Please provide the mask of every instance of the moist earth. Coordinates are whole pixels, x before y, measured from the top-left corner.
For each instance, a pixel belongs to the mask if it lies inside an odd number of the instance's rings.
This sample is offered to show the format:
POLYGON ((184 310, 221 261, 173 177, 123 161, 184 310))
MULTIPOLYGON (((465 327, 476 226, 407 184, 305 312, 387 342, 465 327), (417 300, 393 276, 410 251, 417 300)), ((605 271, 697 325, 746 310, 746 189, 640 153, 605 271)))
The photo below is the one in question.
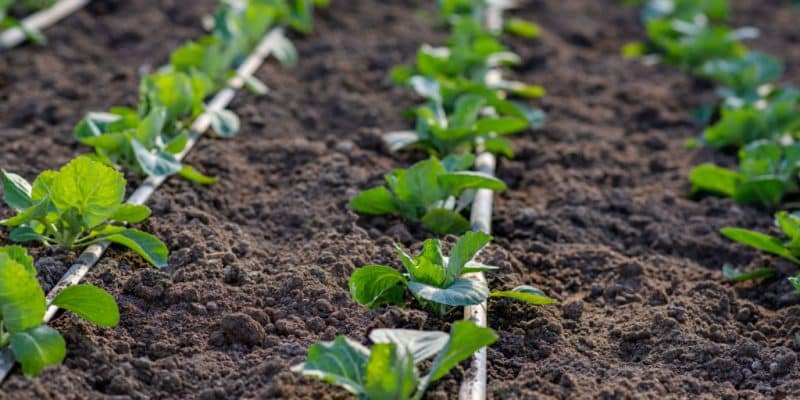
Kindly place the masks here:
MULTIPOLYGON (((736 154, 686 148, 685 141, 701 131, 691 118, 692 109, 714 100, 713 86, 668 66, 650 66, 618 57, 621 45, 645 37, 636 9, 623 7, 615 0, 527 0, 516 15, 540 23, 543 36, 539 40, 507 39, 524 62, 511 73, 519 80, 543 84, 549 94, 538 103, 549 115, 545 127, 515 137, 516 158, 499 162, 498 173, 510 189, 496 197, 493 243, 480 258, 502 268, 490 276, 491 287, 506 289, 523 283, 539 287, 559 300, 559 306, 534 307, 503 300, 490 302, 489 323, 501 337, 489 350, 489 398, 499 399, 797 398, 800 392, 795 334, 800 326, 800 299, 785 279, 798 268, 721 238, 718 229, 730 225, 771 232, 771 210, 741 206, 717 197, 689 198, 687 176, 693 164, 712 161, 731 166, 736 154), (775 265, 779 276, 759 284, 731 284, 720 273, 724 263, 743 268, 775 265)), ((430 2, 419 0, 334 0, 329 10, 318 11, 314 34, 294 37, 301 62, 290 70, 269 62, 257 74, 272 90, 264 97, 242 93, 230 107, 243 118, 242 133, 232 140, 202 140, 187 162, 222 179, 207 188, 174 177, 150 199, 153 215, 142 227, 163 239, 172 251, 169 269, 155 271, 129 252, 113 248, 87 278, 115 294, 123 319, 115 329, 100 329, 64 313, 52 324, 66 335, 69 353, 65 363, 30 381, 16 372, 2 385, 1 399, 349 398, 345 391, 289 372, 290 366, 303 360, 309 344, 342 334, 364 341, 370 329, 388 327, 447 330, 458 314, 441 319, 418 310, 416 304, 369 311, 350 300, 346 281, 355 267, 377 263, 397 266, 393 242, 415 249, 429 236, 422 227, 393 218, 361 218, 346 206, 357 191, 380 183, 384 173, 423 158, 422 153, 389 153, 378 134, 411 126, 401 112, 419 101, 406 89, 391 87, 386 76, 393 65, 411 62, 420 43, 442 43, 445 33, 435 27, 430 2)), ((49 30, 47 47, 26 46, 3 54, 0 64, 0 166, 31 179, 42 169, 55 168, 88 149, 75 143, 71 129, 86 111, 135 104, 139 74, 165 62, 169 52, 185 40, 202 35, 201 17, 214 9, 213 0, 195 2, 130 0, 97 2, 49 30)), ((784 1, 735 1, 735 24, 758 26, 763 34, 750 47, 776 54, 787 63, 786 83, 797 83, 800 76, 799 13, 784 1)), ((49 288, 77 256, 74 252, 35 248, 42 283, 49 288)), ((458 368, 430 390, 427 399, 453 398, 464 371, 458 368)))

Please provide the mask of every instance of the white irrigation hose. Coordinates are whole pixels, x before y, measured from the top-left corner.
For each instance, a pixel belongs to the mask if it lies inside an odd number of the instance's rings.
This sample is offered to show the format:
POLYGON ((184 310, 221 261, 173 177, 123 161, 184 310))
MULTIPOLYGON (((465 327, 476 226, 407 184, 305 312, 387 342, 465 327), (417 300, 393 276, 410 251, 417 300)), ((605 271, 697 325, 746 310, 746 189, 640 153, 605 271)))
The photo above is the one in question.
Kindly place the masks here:
POLYGON ((22 27, 17 26, 9 28, 0 33, 0 51, 12 48, 24 42, 27 38, 26 30, 36 32, 41 31, 85 6, 91 0, 60 0, 51 7, 41 10, 23 19, 20 23, 22 27))
MULTIPOLYGON (((474 354, 459 391, 459 400, 485 400, 487 396, 487 351, 485 347, 474 354)), ((492 209, 494 192, 487 189, 480 189, 476 193, 472 206, 471 217, 472 230, 491 234, 492 209)), ((493 32, 502 32, 504 26, 503 19, 503 11, 516 5, 514 0, 488 0, 484 17, 484 23, 487 29, 493 32)), ((487 327, 488 323, 487 313, 488 307, 486 300, 480 304, 464 307, 464 318, 471 320, 481 327, 487 327)), ((496 165, 496 157, 491 153, 479 147, 475 167, 477 171, 494 176, 496 165)), ((493 86, 502 80, 501 71, 496 68, 489 71, 486 75, 485 80, 488 85, 493 86)), ((483 273, 473 274, 472 278, 485 282, 486 278, 483 273)))
MULTIPOLYGON (((283 38, 283 28, 278 27, 271 30, 236 71, 236 76, 229 81, 227 87, 217 93, 207 106, 206 111, 197 118, 190 127, 191 134, 186 146, 182 152, 175 156, 181 161, 209 128, 211 123, 211 114, 225 108, 232 100, 237 90, 243 87, 245 81, 240 77, 251 77, 265 60, 276 48, 276 40, 283 38)), ((110 244, 109 242, 102 242, 87 247, 77 260, 47 295, 48 303, 53 299, 64 289, 80 282, 88 272, 98 261, 110 244)), ((131 204, 144 205, 154 192, 167 178, 166 176, 148 178, 132 193, 127 202, 131 204)), ((0 354, 0 382, 2 382, 15 364, 15 359, 10 349, 6 348, 0 354)), ((57 306, 49 306, 44 318, 45 323, 49 322, 55 315, 58 310, 57 306)))

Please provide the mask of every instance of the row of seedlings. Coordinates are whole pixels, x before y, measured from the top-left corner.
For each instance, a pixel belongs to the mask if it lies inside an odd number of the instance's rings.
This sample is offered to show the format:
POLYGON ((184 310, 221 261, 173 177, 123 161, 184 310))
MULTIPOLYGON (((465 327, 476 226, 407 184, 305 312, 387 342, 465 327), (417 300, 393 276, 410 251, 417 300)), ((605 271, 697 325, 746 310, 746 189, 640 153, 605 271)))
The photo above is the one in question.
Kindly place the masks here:
POLYGON ((215 180, 180 162, 210 125, 219 137, 234 136, 239 126, 239 117, 225 108, 239 88, 245 86, 260 94, 268 89, 252 75, 268 55, 273 55, 286 65, 296 61, 296 51, 283 32, 285 26, 305 34, 311 30, 313 7, 325 5, 323 1, 301 0, 262 1, 249 0, 244 2, 222 2, 215 12, 209 34, 172 52, 169 64, 143 78, 140 85, 140 101, 137 108, 115 107, 104 113, 89 113, 75 128, 75 139, 95 149, 94 154, 79 156, 57 171, 44 171, 31 184, 20 176, 3 171, 3 196, 7 205, 18 212, 0 224, 12 229, 9 236, 12 241, 73 249, 86 248, 77 261, 46 297, 39 283, 32 259, 21 246, 0 247, 0 318, 0 374, 4 378, 18 360, 26 376, 37 376, 45 366, 60 364, 65 356, 65 343, 60 334, 46 325, 59 308, 67 309, 100 326, 114 327, 120 319, 117 304, 106 292, 92 286, 78 284, 111 243, 130 248, 155 267, 167 267, 168 247, 154 236, 125 225, 139 223, 150 217, 150 209, 144 205, 156 188, 170 176, 178 174, 200 184, 212 184, 215 180), (147 179, 124 203, 126 181, 118 169, 124 169, 147 179), (207 105, 203 101, 215 91, 216 95, 207 105))
MULTIPOLYGON (((731 168, 710 164, 697 165, 690 173, 693 194, 705 193, 729 197, 740 203, 762 206, 773 209, 781 204, 785 197, 800 192, 797 179, 800 166, 800 90, 779 84, 784 68, 782 62, 772 55, 748 50, 741 41, 758 36, 758 30, 748 27, 735 29, 726 25, 731 16, 729 0, 651 0, 646 3, 642 15, 649 40, 645 43, 628 44, 623 50, 624 55, 678 66, 697 77, 712 80, 720 85, 717 91, 719 103, 696 110, 696 120, 706 126, 699 139, 689 142, 690 147, 702 145, 724 150, 738 150, 738 166, 731 168)), ((775 222, 786 238, 780 238, 749 230, 729 227, 720 232, 728 238, 800 264, 800 214, 781 211, 775 214, 775 222)), ((763 268, 743 273, 726 266, 724 274, 734 281, 768 278, 776 274, 773 268, 763 268)), ((793 287, 800 292, 800 276, 787 278, 793 287)))
POLYGON ((84 7, 91 0, 0 0, 0 29, 4 29, 0 34, 0 51, 12 48, 28 40, 38 44, 43 44, 46 40, 42 32, 46 28, 84 7), (31 14, 20 20, 12 15, 18 13, 31 14))
MULTIPOLYGON (((292 370, 338 385, 362 399, 421 399, 430 384, 446 375, 453 367, 477 353, 483 353, 482 371, 469 378, 461 398, 485 398, 485 347, 497 341, 497 335, 486 326, 486 302, 489 297, 504 297, 539 305, 556 303, 541 291, 529 286, 491 291, 481 273, 495 271, 497 267, 477 262, 476 255, 491 242, 490 229, 492 192, 505 190, 506 185, 492 175, 495 154, 512 157, 512 142, 504 136, 542 125, 543 112, 506 97, 541 97, 542 87, 504 80, 498 73, 500 67, 518 64, 519 58, 500 42, 499 31, 487 29, 483 23, 500 10, 492 1, 445 0, 437 2, 442 22, 450 26, 451 34, 445 47, 421 46, 414 65, 397 67, 390 72, 393 82, 411 88, 427 101, 413 110, 415 130, 387 133, 384 138, 392 151, 407 147, 425 150, 430 158, 385 175, 386 184, 362 192, 351 200, 350 206, 360 213, 370 215, 395 215, 421 224, 438 236, 449 234, 461 235, 446 257, 440 239, 426 239, 419 254, 413 255, 396 244, 397 255, 405 273, 391 266, 369 265, 356 269, 350 277, 349 288, 354 301, 372 309, 388 305, 404 307, 408 291, 422 308, 444 318, 465 306, 467 319, 452 323, 450 333, 400 329, 377 329, 370 332, 371 348, 341 335, 331 342, 319 342, 311 346, 305 362, 295 366, 292 370), (433 358, 424 376, 418 368, 421 362, 433 358), (473 225, 461 213, 472 207, 473 225), (484 314, 474 319, 473 308, 484 314)), ((535 37, 538 29, 535 25, 514 19, 504 28, 527 37, 535 37)))

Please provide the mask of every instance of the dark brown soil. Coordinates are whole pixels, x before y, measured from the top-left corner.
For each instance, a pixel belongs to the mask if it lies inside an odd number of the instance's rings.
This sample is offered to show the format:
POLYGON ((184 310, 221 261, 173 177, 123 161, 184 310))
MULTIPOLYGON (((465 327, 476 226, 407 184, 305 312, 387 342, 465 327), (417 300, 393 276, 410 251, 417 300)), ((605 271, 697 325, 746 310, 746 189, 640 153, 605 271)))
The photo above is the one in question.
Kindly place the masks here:
MULTIPOLYGON (((482 257, 503 269, 491 278, 492 286, 505 289, 522 283, 539 286, 562 302, 558 307, 536 308, 500 301, 490 304, 490 323, 502 337, 490 350, 490 398, 530 398, 798 398, 800 383, 794 334, 800 329, 800 301, 783 278, 798 269, 726 241, 716 231, 726 225, 769 230, 770 212, 714 198, 688 200, 686 175, 693 164, 714 159, 730 163, 731 155, 685 149, 684 140, 698 133, 690 118, 691 109, 713 99, 713 88, 667 66, 649 67, 617 57, 624 42, 643 38, 636 11, 621 7, 616 0, 535 0, 518 13, 543 25, 541 41, 510 40, 525 62, 515 73, 523 80, 543 83, 549 92, 541 105, 550 113, 546 128, 516 138, 517 159, 499 163, 499 174, 512 188, 498 197, 494 223, 496 242, 482 257), (760 285, 725 283, 719 270, 724 263, 747 267, 777 263, 781 276, 760 285)), ((143 226, 162 238, 172 250, 169 269, 155 272, 129 253, 113 249, 93 271, 89 280, 114 292, 121 306, 122 324, 104 331, 65 314, 53 324, 68 336, 69 354, 65 363, 32 382, 16 374, 3 384, 0 398, 226 399, 231 398, 348 398, 344 391, 290 373, 288 367, 302 360, 310 343, 343 334, 362 340, 375 327, 447 329, 448 322, 411 308, 369 311, 350 301, 346 281, 354 268, 369 263, 395 264, 392 241, 415 247, 427 234, 396 219, 359 218, 345 204, 359 190, 379 182, 383 173, 412 161, 417 154, 388 154, 377 137, 379 132, 406 127, 400 112, 417 101, 409 92, 388 86, 385 75, 392 65, 410 61, 420 43, 442 41, 429 19, 417 11, 431 3, 423 0, 335 0, 330 10, 319 12, 315 34, 296 40, 302 62, 288 71, 270 63, 257 74, 273 89, 268 96, 241 95, 232 106, 245 122, 240 137, 225 141, 206 140, 191 154, 189 162, 223 180, 208 188, 172 178, 150 201, 155 215, 143 226)), ((85 149, 72 141, 71 128, 85 111, 135 102, 139 66, 161 64, 177 43, 200 34, 200 17, 214 6, 210 0, 187 8, 181 1, 99 3, 47 32, 51 42, 46 48, 26 47, 3 54, 0 64, 0 166, 32 178, 40 169, 57 167, 85 149)), ((800 15, 780 1, 736 1, 737 23, 762 27, 763 35, 752 47, 774 52, 788 61, 787 82, 797 83, 800 73, 796 20, 800 15)), ((53 283, 75 255, 36 250, 43 282, 53 283)), ((432 390, 427 398, 452 398, 461 376, 457 370, 432 390)))

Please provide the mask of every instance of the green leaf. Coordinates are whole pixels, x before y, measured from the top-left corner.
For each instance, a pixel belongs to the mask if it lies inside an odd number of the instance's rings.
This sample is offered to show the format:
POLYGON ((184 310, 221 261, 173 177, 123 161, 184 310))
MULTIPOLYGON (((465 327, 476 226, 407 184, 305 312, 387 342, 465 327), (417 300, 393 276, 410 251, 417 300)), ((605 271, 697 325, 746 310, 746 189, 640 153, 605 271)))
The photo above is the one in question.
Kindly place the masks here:
POLYGON ((46 306, 44 293, 40 286, 35 274, 31 274, 29 268, 10 258, 7 254, 0 253, 0 314, 5 325, 6 330, 11 333, 21 332, 41 324, 45 313, 46 306))
POLYGON ((470 153, 466 153, 464 154, 452 154, 448 156, 441 160, 442 165, 445 167, 446 171, 451 173, 461 171, 470 168, 474 164, 476 156, 470 153))
POLYGON ((436 357, 430 371, 425 380, 427 382, 434 382, 443 377, 454 367, 459 363, 468 358, 478 350, 491 344, 497 340, 497 336, 491 329, 480 327, 473 322, 468 320, 462 320, 453 323, 450 333, 450 339, 444 350, 436 357))
POLYGON ((513 142, 508 139, 504 137, 495 137, 484 140, 484 146, 487 151, 493 154, 506 156, 505 157, 513 160, 514 156, 513 147, 513 142))
POLYGON ((459 97, 456 101, 454 111, 452 116, 450 119, 450 127, 455 128, 468 127, 475 123, 481 110, 485 105, 486 103, 483 97, 477 95, 467 94, 459 97))
POLYGON ((754 270, 746 272, 741 272, 733 268, 729 265, 724 265, 722 271, 724 276, 728 279, 734 282, 743 282, 753 280, 772 278, 775 274, 775 268, 758 268, 754 270))
POLYGON ((117 304, 113 297, 105 291, 97 287, 90 285, 74 285, 64 289, 53 299, 52 304, 59 307, 70 311, 99 326, 106 327, 115 327, 119 322, 120 317, 117 304))
POLYGON ((412 355, 416 364, 436 355, 446 346, 449 339, 449 335, 445 333, 436 331, 425 331, 402 329, 376 329, 371 331, 369 337, 372 342, 377 343, 393 343, 397 345, 399 349, 403 349, 412 355))
POLYGON ((446 196, 446 192, 440 186, 438 182, 438 176, 446 173, 445 167, 436 159, 428 159, 415 164, 406 170, 397 170, 397 183, 394 192, 398 198, 418 208, 426 208, 433 203, 442 199, 446 196))
POLYGON ((438 181, 440 185, 444 187, 448 194, 455 196, 459 195, 464 189, 474 189, 483 188, 495 191, 502 191, 507 188, 504 182, 486 173, 474 171, 459 171, 444 174, 438 176, 438 181))
POLYGON ((135 139, 149 148, 155 144, 157 138, 162 135, 166 121, 166 108, 158 106, 152 108, 147 115, 138 125, 135 139))
POLYGON ((236 114, 229 110, 224 109, 222 110, 217 110, 209 113, 212 127, 216 134, 223 137, 232 137, 236 135, 240 128, 240 120, 236 114))
POLYGON ((25 179, 18 175, 2 170, 3 180, 3 194, 5 202, 12 208, 19 210, 23 210, 29 208, 33 205, 31 198, 31 186, 25 179))
POLYGON ((10 218, 4 220, 0 220, 0 224, 5 226, 14 227, 22 225, 34 220, 39 219, 45 216, 50 205, 49 199, 43 199, 27 209, 23 210, 16 215, 10 218))
POLYGON ((358 212, 370 215, 383 215, 396 213, 397 209, 394 204, 394 197, 390 191, 382 186, 364 191, 360 193, 350 201, 350 206, 358 212))
POLYGON ((737 172, 711 164, 703 164, 692 168, 689 178, 692 184, 692 193, 696 193, 704 191, 713 193, 729 197, 733 197, 741 177, 737 172))
POLYGON ((787 259, 793 262, 800 264, 800 262, 784 245, 782 241, 772 236, 749 230, 736 228, 722 228, 721 233, 728 238, 735 241, 755 248, 787 259))
POLYGON ((434 208, 426 213, 422 219, 424 225, 437 235, 442 236, 448 234, 460 234, 469 230, 471 225, 467 219, 457 212, 442 208, 434 208))
POLYGON ((127 229, 116 227, 106 227, 106 229, 99 232, 101 234, 90 243, 95 243, 103 241, 107 241, 124 246, 132 250, 141 256, 151 264, 158 268, 163 268, 167 266, 169 252, 165 244, 153 235, 134 229, 127 229))
POLYGON ((491 291, 491 297, 509 298, 535 305, 541 305, 556 304, 557 300, 547 297, 541 290, 525 285, 514 287, 511 291, 491 291))
POLYGON ((17 332, 11 335, 10 343, 10 347, 13 352, 15 357, 21 364, 23 373, 29 377, 33 377, 38 376, 45 367, 49 366, 58 365, 62 362, 66 355, 66 345, 64 340, 58 331, 45 325, 40 325, 21 332, 17 332))
POLYGON ((52 195, 51 199, 57 208, 64 211, 74 208, 82 217, 86 226, 90 228, 99 225, 111 217, 122 202, 125 192, 126 181, 120 173, 101 163, 92 160, 85 156, 81 156, 71 161, 59 171, 53 180, 51 190, 52 195))
POLYGON ((483 232, 468 232, 460 237, 451 251, 447 267, 447 279, 451 282, 461 275, 463 267, 477 255, 491 240, 491 236, 483 232))
POLYGON ((355 395, 360 396, 365 394, 365 373, 370 351, 362 345, 343 336, 338 336, 333 342, 317 342, 309 348, 308 354, 305 362, 292 367, 292 371, 317 378, 341 387, 355 395))
POLYGON ((9 236, 10 239, 15 242, 22 243, 32 241, 36 241, 42 239, 42 236, 40 235, 30 227, 26 226, 21 226, 13 230, 12 230, 9 236))
POLYGON ((785 211, 781 211, 776 214, 775 219, 776 223, 784 233, 787 236, 792 239, 796 239, 800 238, 800 219, 798 216, 789 213, 785 211))
POLYGON ((417 378, 415 372, 413 359, 404 352, 399 351, 395 343, 377 344, 371 348, 369 360, 366 367, 365 382, 365 389, 366 397, 370 399, 395 399, 399 400, 410 399, 415 389, 417 378))
POLYGON ((351 276, 349 282, 349 289, 352 296, 357 302, 371 309, 387 304, 402 306, 404 303, 404 293, 407 280, 401 273, 390 267, 378 265, 370 265, 355 270, 351 276))
POLYGON ((632 42, 624 45, 621 52, 623 57, 629 59, 642 57, 642 56, 646 55, 648 50, 647 45, 641 42, 632 42))
POLYGON ((164 148, 164 151, 171 154, 177 154, 184 150, 187 144, 190 137, 188 131, 183 131, 177 136, 168 142, 164 148))
POLYGON ((193 182, 205 185, 215 184, 219 179, 218 178, 209 176, 202 173, 193 167, 188 165, 183 165, 178 173, 180 175, 186 179, 193 182))
POLYGON ((135 156, 139 165, 147 176, 171 176, 181 171, 182 165, 172 154, 162 151, 155 150, 153 151, 149 150, 136 140, 132 140, 131 143, 135 156))
POLYGON ((526 21, 518 18, 511 18, 506 22, 505 27, 506 31, 520 37, 531 39, 540 36, 540 30, 539 26, 531 22, 526 21))
POLYGON ((126 204, 121 205, 112 216, 110 219, 116 221, 132 223, 139 223, 148 218, 151 214, 151 210, 146 206, 142 205, 126 204))
POLYGON ((528 121, 519 118, 511 117, 498 117, 496 118, 487 118, 479 120, 475 123, 474 130, 476 134, 481 135, 493 133, 500 135, 516 133, 527 129, 529 125, 528 121))
POLYGON ((0 247, 0 254, 6 255, 9 259, 14 261, 18 263, 25 268, 25 269, 30 275, 35 276, 37 275, 32 256, 28 255, 27 250, 20 246, 12 245, 10 246, 6 246, 0 247))
POLYGON ((453 306, 463 306, 479 304, 488 298, 489 294, 489 290, 484 282, 472 279, 462 278, 464 279, 458 279, 448 286, 443 288, 433 286, 415 281, 410 281, 408 284, 410 290, 417 296, 435 303, 453 306))

